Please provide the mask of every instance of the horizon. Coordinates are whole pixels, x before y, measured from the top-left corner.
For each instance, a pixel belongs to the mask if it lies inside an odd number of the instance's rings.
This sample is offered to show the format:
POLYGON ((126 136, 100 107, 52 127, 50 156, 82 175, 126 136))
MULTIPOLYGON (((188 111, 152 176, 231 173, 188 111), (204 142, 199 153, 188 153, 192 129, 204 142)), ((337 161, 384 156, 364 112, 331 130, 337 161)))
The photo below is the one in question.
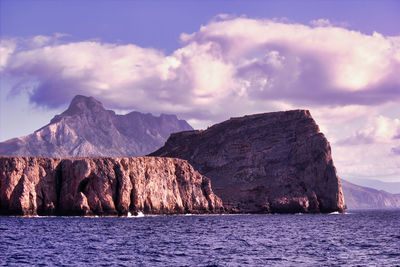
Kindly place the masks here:
POLYGON ((67 108, 73 96, 80 94, 93 97, 120 114, 130 111, 157 114, 174 114, 185 120, 196 129, 202 129, 230 118, 258 113, 307 108, 331 144, 334 163, 340 177, 349 181, 356 179, 371 179, 386 182, 400 182, 400 80, 399 76, 400 62, 400 1, 363 1, 360 9, 360 1, 349 1, 338 4, 334 1, 282 1, 278 2, 234 1, 228 6, 222 1, 211 2, 179 1, 164 2, 156 1, 99 1, 95 4, 91 1, 7 1, 0 1, 0 76, 0 142, 29 134, 47 124, 54 115, 59 114, 67 108))

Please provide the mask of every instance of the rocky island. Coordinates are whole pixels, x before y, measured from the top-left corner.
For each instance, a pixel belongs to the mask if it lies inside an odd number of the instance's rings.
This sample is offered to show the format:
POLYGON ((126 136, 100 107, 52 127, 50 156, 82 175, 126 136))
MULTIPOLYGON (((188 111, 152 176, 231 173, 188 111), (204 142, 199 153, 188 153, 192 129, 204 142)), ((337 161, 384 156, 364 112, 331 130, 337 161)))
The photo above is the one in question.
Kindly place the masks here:
POLYGON ((194 131, 186 121, 177 119, 176 115, 161 115, 157 117, 135 111, 125 115, 117 115, 92 97, 78 96, 74 97, 67 110, 53 118, 49 124, 29 135, 0 143, 0 167, 0 215, 124 215, 140 211, 149 214, 212 213, 226 212, 231 213, 311 213, 345 211, 341 185, 332 160, 330 145, 307 110, 296 110, 252 115, 231 119, 203 130, 194 131), (147 157, 130 157, 136 155, 143 155, 158 149, 147 157))
POLYGON ((213 191, 222 199, 225 208, 231 212, 270 213, 292 213, 343 212, 345 208, 341 185, 332 160, 330 144, 320 130, 308 110, 293 110, 291 111, 267 113, 234 118, 215 125, 206 130, 200 131, 189 131, 172 134, 164 146, 150 155, 186 159, 198 171, 211 179, 213 191))

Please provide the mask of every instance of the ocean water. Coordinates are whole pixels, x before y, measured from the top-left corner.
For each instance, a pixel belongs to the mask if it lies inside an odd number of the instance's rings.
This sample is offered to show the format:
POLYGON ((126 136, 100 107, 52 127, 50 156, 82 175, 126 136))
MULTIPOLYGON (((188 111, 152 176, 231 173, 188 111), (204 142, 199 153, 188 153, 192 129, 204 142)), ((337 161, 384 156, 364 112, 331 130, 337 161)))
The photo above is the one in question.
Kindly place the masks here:
POLYGON ((315 266, 344 265, 400 266, 400 209, 389 211, 350 211, 350 214, 306 215, 220 215, 194 216, 151 216, 131 218, 35 217, 30 218, 12 217, 0 217, 0 264, 6 266, 122 266, 315 266))

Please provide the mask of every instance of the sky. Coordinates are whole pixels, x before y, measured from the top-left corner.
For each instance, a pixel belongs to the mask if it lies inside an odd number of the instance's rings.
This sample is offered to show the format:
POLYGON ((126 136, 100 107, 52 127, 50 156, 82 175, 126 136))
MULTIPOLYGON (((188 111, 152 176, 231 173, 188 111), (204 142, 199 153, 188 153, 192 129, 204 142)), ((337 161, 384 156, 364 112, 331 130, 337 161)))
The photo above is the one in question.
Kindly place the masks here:
POLYGON ((291 109, 308 109, 331 144, 334 162, 340 177, 350 180, 363 178, 384 181, 400 181, 400 18, 400 1, 127 1, 16 1, 0 0, 0 141, 29 134, 48 123, 53 116, 64 111, 75 94, 94 96, 108 108, 123 113, 133 110, 144 112, 177 114, 179 118, 186 119, 193 127, 201 129, 234 116, 291 109))

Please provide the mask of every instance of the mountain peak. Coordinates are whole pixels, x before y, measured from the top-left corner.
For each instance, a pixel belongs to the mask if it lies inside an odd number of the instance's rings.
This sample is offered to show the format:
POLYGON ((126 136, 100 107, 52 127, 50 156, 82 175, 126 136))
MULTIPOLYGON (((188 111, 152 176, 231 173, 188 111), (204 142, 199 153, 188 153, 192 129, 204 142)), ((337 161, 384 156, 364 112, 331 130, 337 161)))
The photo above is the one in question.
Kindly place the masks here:
MULTIPOLYGON (((60 114, 55 116, 50 122, 50 124, 55 123, 61 120, 62 118, 67 117, 76 116, 74 115, 80 116, 84 114, 90 115, 96 114, 103 113, 107 112, 104 107, 103 104, 94 98, 81 95, 76 95, 71 101, 71 102, 67 110, 60 114)), ((110 111, 108 112, 112 112, 114 111, 110 111)))
POLYGON ((102 103, 92 97, 77 95, 72 100, 67 110, 56 116, 46 125, 24 138, 8 142, 0 143, 0 154, 8 155, 62 157, 87 156, 132 156, 145 155, 162 146, 171 133, 193 129, 186 121, 180 120, 174 115, 167 115, 155 116, 138 112, 132 112, 125 115, 116 115, 114 111, 105 109, 102 103))
POLYGON ((82 102, 88 102, 92 101, 100 103, 100 102, 95 99, 94 97, 90 96, 79 95, 75 95, 71 101, 71 104, 82 102))
POLYGON ((105 110, 103 104, 94 98, 81 95, 76 95, 72 100, 70 104, 68 109, 62 114, 67 115, 71 115, 79 113, 84 113, 88 111, 94 111, 105 110))

